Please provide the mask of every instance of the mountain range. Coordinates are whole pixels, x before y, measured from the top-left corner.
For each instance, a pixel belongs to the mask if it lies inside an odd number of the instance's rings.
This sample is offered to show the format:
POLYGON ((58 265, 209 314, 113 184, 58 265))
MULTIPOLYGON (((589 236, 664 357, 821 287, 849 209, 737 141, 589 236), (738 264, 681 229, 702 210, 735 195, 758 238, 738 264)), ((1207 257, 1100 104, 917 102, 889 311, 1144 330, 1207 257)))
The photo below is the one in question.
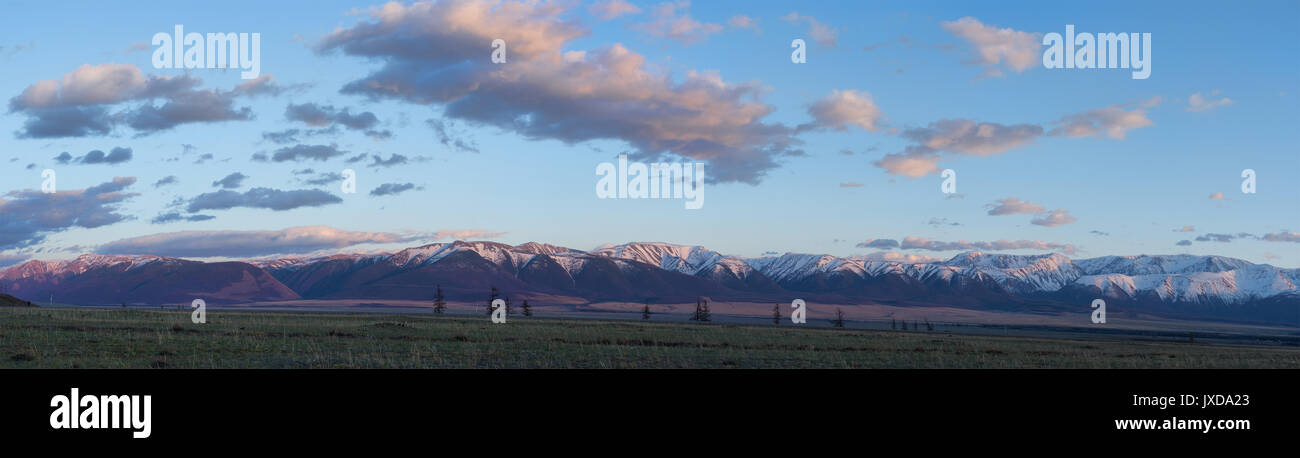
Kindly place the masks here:
POLYGON ((1179 318, 1204 318, 1300 325, 1300 271, 1218 256, 1174 255, 1109 256, 1074 260, 1060 254, 1020 255, 966 252, 941 262, 915 263, 797 253, 757 258, 730 257, 703 247, 658 243, 626 243, 586 251, 533 242, 515 246, 486 241, 460 241, 426 245, 387 253, 276 257, 238 262, 203 262, 147 255, 124 256, 88 254, 66 261, 29 261, 0 272, 0 291, 28 300, 97 305, 186 303, 200 297, 213 304, 306 299, 431 300, 438 284, 453 301, 483 301, 492 286, 517 299, 576 298, 580 300, 683 303, 705 297, 720 301, 787 302, 797 298, 824 303, 944 306, 1026 312, 1085 311, 1093 299, 1104 298, 1110 310, 1159 314, 1179 318))

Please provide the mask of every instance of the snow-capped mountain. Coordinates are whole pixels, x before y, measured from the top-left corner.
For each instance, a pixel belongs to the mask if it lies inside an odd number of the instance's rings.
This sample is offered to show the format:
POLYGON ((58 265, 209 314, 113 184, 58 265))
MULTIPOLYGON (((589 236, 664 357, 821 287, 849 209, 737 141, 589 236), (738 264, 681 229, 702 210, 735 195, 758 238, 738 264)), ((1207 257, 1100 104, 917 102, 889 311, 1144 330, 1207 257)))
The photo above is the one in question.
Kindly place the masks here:
POLYGON ((236 262, 206 263, 173 258, 143 255, 126 256, 87 254, 72 260, 56 261, 29 261, 0 272, 0 284, 9 294, 35 302, 44 302, 53 298, 56 302, 95 305, 128 303, 133 304, 188 304, 194 299, 202 298, 210 302, 237 302, 298 299, 299 295, 270 276, 262 269, 246 263, 236 262))
POLYGON ((595 255, 635 261, 656 266, 662 269, 717 281, 727 286, 749 289, 771 289, 776 285, 762 274, 757 274, 757 270, 741 258, 726 256, 700 246, 677 245, 659 242, 635 242, 621 245, 607 245, 590 252, 595 255))
POLYGON ((20 297, 40 302, 51 292, 64 299, 86 303, 170 301, 202 293, 230 301, 307 298, 428 300, 439 285, 452 300, 480 300, 492 286, 508 294, 527 297, 570 297, 593 301, 689 301, 702 295, 720 300, 786 302, 795 298, 842 304, 873 303, 941 305, 1024 310, 1046 307, 1074 308, 1100 297, 1122 309, 1161 313, 1251 319, 1300 324, 1300 269, 1286 269, 1218 256, 1111 256, 1074 260, 1059 254, 1019 255, 972 252, 959 254, 945 261, 921 263, 797 253, 758 258, 731 257, 703 247, 654 242, 608 245, 589 251, 533 242, 513 246, 496 242, 460 241, 414 247, 392 252, 265 258, 242 263, 206 263, 154 256, 85 255, 69 261, 31 261, 0 272, 5 289, 20 297))

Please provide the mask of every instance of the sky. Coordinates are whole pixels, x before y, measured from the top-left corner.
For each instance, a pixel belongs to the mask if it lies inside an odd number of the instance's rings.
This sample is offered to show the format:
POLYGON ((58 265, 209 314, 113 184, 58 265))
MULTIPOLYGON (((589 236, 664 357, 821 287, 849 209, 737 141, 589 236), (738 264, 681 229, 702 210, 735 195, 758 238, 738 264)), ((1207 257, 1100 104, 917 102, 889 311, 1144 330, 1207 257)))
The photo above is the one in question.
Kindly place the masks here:
POLYGON ((316 252, 389 250, 454 239, 547 243, 581 249, 638 240, 698 245, 739 257, 793 252, 928 261, 971 250, 1026 254, 1058 252, 1074 258, 1147 254, 1209 254, 1300 268, 1300 128, 1299 3, 1286 1, 1227 5, 1208 2, 929 2, 647 1, 543 2, 445 1, 410 3, 171 2, 5 1, 0 26, 0 267, 32 259, 67 259, 85 253, 166 255, 199 259, 230 259, 316 252), (682 199, 599 199, 599 164, 616 163, 621 152, 633 162, 703 163, 703 208, 687 210, 682 199), (1131 69, 1045 68, 1043 35, 1065 33, 1068 24, 1078 33, 1150 33, 1150 77, 1134 80, 1131 69), (172 34, 177 24, 194 33, 259 33, 258 78, 244 79, 239 68, 155 68, 154 34, 172 34), (795 39, 804 40, 804 63, 791 62, 795 39), (955 192, 944 193, 944 169, 955 171, 955 192), (1242 192, 1245 169, 1254 170, 1254 193, 1242 192), (504 40, 505 62, 493 62, 495 39, 504 40), (355 178, 355 193, 345 192, 345 169, 355 178))

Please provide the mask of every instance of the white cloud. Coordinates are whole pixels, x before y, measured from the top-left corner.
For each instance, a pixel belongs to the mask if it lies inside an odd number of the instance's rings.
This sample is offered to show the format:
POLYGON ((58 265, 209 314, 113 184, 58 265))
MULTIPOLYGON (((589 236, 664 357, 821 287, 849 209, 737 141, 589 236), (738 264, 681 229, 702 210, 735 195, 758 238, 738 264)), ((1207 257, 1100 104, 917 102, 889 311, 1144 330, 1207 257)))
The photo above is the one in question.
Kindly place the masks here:
POLYGON ((759 25, 760 19, 745 15, 735 15, 728 19, 727 23, 730 27, 748 29, 756 31, 760 31, 759 25))
POLYGON ((1112 106, 1064 116, 1055 123, 1060 127, 1050 133, 1054 135, 1063 134, 1071 138, 1096 136, 1104 134, 1113 139, 1124 139, 1129 130, 1150 126, 1154 124, 1146 115, 1146 110, 1139 108, 1131 110, 1125 110, 1119 106, 1112 106))
POLYGON ((654 7, 652 11, 653 20, 647 22, 633 25, 632 29, 660 38, 670 39, 685 45, 690 45, 705 40, 708 36, 722 31, 723 27, 718 24, 699 22, 684 11, 689 7, 689 2, 664 2, 654 7))
POLYGON ((1068 210, 1062 209, 1056 209, 1031 219, 1031 224, 1049 227, 1054 227, 1072 223, 1078 219, 1068 214, 1068 210))
POLYGON ((1210 92, 1207 97, 1198 92, 1191 95, 1188 99, 1188 106, 1186 110, 1192 112, 1203 112, 1215 108, 1230 105, 1235 102, 1231 99, 1226 97, 1222 97, 1216 100, 1212 98, 1220 92, 1216 90, 1210 92))
POLYGON ((607 0, 594 3, 588 7, 588 11, 592 14, 603 20, 609 20, 623 15, 636 14, 643 12, 640 8, 623 0, 607 0))
POLYGON ((988 215, 996 216, 1001 215, 1026 214, 1031 214, 1040 213, 1045 211, 1045 207, 1026 201, 1022 201, 1016 197, 1011 197, 999 200, 994 203, 985 205, 989 208, 988 215))
POLYGON ((854 90, 833 90, 830 95, 813 103, 808 110, 809 114, 815 118, 815 125, 844 131, 849 126, 855 126, 865 130, 873 132, 877 130, 877 123, 883 115, 881 111, 875 104, 870 94, 865 91, 861 92, 854 90))
POLYGON ((827 25, 810 16, 801 15, 796 12, 792 12, 781 18, 784 21, 794 24, 805 23, 808 27, 807 32, 810 38, 820 45, 832 48, 837 47, 838 30, 827 25))
POLYGON ((1019 31, 1009 28, 999 28, 987 25, 972 17, 964 17, 954 21, 941 22, 941 26, 947 31, 975 46, 976 56, 974 63, 985 67, 986 71, 982 76, 994 77, 1004 75, 999 67, 1007 67, 1019 73, 1041 63, 1041 34, 1019 31))

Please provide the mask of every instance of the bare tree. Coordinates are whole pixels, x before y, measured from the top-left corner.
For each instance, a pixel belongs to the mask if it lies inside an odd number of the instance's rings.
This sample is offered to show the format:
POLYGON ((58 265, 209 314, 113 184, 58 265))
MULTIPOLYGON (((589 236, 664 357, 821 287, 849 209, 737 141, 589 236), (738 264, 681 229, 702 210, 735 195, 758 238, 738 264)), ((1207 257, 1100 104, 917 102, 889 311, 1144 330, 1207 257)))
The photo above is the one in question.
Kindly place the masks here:
POLYGON ((833 326, 839 328, 845 327, 845 323, 844 314, 840 308, 837 308, 835 318, 830 321, 833 326))
POLYGON ((495 286, 491 286, 490 295, 487 304, 487 315, 491 316, 494 309, 493 303, 500 295, 499 290, 495 286))
POLYGON ((445 297, 440 285, 437 284, 434 297, 433 308, 434 313, 441 314, 445 312, 446 306, 445 297))
POLYGON ((694 313, 691 318, 692 321, 707 322, 711 321, 711 313, 710 313, 707 300, 697 300, 697 305, 694 313))

